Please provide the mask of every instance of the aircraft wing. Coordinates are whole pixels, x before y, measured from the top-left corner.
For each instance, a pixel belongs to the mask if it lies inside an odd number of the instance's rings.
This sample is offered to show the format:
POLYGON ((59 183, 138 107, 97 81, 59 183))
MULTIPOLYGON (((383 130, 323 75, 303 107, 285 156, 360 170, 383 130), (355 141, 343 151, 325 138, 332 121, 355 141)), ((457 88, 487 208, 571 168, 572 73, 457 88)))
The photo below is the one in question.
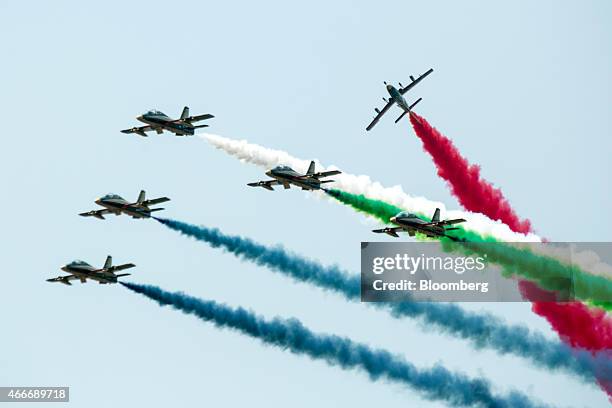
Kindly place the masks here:
POLYGON ((135 127, 128 129, 121 130, 122 133, 128 134, 135 133, 141 135, 139 136, 147 137, 147 136, 146 132, 154 130, 157 130, 159 134, 160 133, 160 129, 156 129, 151 126, 147 125, 148 126, 136 127, 135 127))
POLYGON ((330 171, 318 172, 316 173, 304 176, 302 177, 309 177, 317 179, 325 177, 333 176, 334 175, 341 174, 342 172, 338 170, 332 170, 330 171))
POLYGON ((159 197, 161 198, 152 199, 143 201, 141 204, 145 206, 153 205, 165 202, 170 201, 170 198, 166 197, 159 197))
POLYGON ((272 191, 274 190, 272 186, 275 185, 280 185, 281 183, 277 180, 269 180, 265 181, 260 181, 246 184, 249 186, 254 187, 261 187, 266 189, 272 191))
POLYGON ((191 123, 209 119, 214 118, 214 115, 210 114, 204 114, 200 115, 190 116, 181 120, 183 120, 185 122, 191 123))
POLYGON ((94 210, 78 214, 81 216, 88 217, 92 216, 103 220, 105 219, 103 215, 111 213, 112 212, 106 209, 103 209, 99 210, 94 210))
POLYGON ((433 69, 429 69, 429 70, 417 78, 415 80, 414 77, 410 76, 412 82, 408 85, 403 88, 400 89, 399 92, 402 96, 403 95, 411 89, 423 79, 427 76, 433 72, 433 69))
POLYGON ((60 282, 67 285, 73 285, 69 282, 72 280, 80 279, 77 276, 73 275, 68 275, 66 276, 59 276, 55 278, 47 279, 47 282, 60 282))
POLYGON ((378 108, 374 108, 377 113, 377 114, 370 124, 367 126, 366 130, 368 131, 372 129, 378 122, 380 119, 388 110, 394 103, 394 101, 393 100, 389 100, 385 106, 380 111, 378 108))
POLYGON ((379 233, 385 233, 391 236, 395 237, 399 237, 398 232, 404 230, 400 227, 387 227, 385 228, 372 230, 372 232, 379 233))

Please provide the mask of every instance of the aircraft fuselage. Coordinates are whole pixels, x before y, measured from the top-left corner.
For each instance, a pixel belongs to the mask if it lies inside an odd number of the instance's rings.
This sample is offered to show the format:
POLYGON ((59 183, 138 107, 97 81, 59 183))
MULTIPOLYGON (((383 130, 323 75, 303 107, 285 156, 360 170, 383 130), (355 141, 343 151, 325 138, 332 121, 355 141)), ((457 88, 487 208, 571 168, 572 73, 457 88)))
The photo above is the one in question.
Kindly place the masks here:
POLYGON ((440 226, 425 225, 429 223, 419 218, 396 217, 392 217, 390 221, 407 231, 413 231, 421 233, 431 238, 436 237, 446 236, 445 229, 440 226))
POLYGON ((320 190, 320 181, 312 178, 303 178, 303 176, 292 170, 277 170, 273 169, 266 172, 266 175, 277 180, 282 184, 287 185, 292 184, 297 186, 305 190, 320 190))
POLYGON ((194 135, 194 126, 181 120, 173 120, 169 117, 164 114, 152 114, 146 113, 136 118, 140 121, 155 128, 161 128, 169 131, 178 135, 194 135))
POLYGON ((100 271, 90 265, 77 265, 67 264, 60 269, 75 276, 76 276, 83 282, 87 279, 91 279, 97 281, 102 284, 113 283, 117 283, 117 277, 113 275, 104 273, 104 270, 100 271))
POLYGON ((132 205, 124 199, 119 197, 120 198, 109 198, 111 199, 101 198, 96 200, 95 203, 107 209, 113 213, 117 215, 121 214, 122 212, 131 216, 134 218, 150 218, 150 211, 147 207, 141 206, 136 206, 132 205))
POLYGON ((409 110, 409 106, 407 102, 404 97, 400 94, 399 90, 392 85, 391 86, 390 84, 386 86, 389 94, 392 100, 397 104, 404 110, 409 110))

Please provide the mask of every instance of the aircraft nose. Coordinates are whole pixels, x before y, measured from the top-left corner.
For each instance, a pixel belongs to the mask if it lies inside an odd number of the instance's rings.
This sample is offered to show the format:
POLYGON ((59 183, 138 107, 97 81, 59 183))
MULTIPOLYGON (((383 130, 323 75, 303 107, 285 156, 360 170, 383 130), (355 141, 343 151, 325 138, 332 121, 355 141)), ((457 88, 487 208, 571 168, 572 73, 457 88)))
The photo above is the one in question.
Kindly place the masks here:
POLYGON ((392 222, 396 222, 397 218, 398 217, 394 216, 390 218, 391 223, 392 222))
POLYGON ((274 171, 270 170, 265 173, 266 175, 271 177, 273 173, 273 172, 274 171))
POLYGON ((60 268, 62 271, 67 271, 68 267, 68 265, 65 265, 60 268))

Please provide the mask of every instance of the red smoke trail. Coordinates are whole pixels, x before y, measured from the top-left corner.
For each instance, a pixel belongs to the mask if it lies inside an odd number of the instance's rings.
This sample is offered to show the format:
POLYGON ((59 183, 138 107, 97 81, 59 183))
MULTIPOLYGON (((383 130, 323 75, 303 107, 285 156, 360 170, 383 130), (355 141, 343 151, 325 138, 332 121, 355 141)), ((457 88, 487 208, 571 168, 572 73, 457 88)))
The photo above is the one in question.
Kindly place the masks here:
POLYGON ((527 233, 531 231, 531 225, 529 220, 520 220, 500 190, 494 187, 480 176, 480 167, 476 165, 471 165, 459 152, 450 139, 444 136, 434 128, 423 118, 412 112, 410 112, 410 120, 417 135, 423 143, 424 149, 431 155, 436 166, 439 176, 446 180, 450 187, 452 193, 466 210, 482 213, 492 219, 501 221, 510 227, 514 232, 527 233))
MULTIPOLYGON (((523 295, 526 299, 544 299, 548 297, 550 301, 532 303, 532 311, 540 316, 545 317, 564 342, 574 348, 581 348, 586 349, 594 353, 600 351, 609 352, 612 356, 612 319, 605 311, 598 309, 591 309, 579 302, 559 303, 553 301, 557 299, 554 293, 542 290, 533 283, 528 281, 520 281, 519 286, 523 295)), ((612 402, 612 382, 607 375, 598 376, 598 382, 612 402)))
MULTIPOLYGON (((452 142, 434 128, 423 118, 411 111, 410 120, 417 135, 423 143, 424 148, 432 157, 438 171, 438 175, 447 181, 453 193, 465 209, 487 215, 491 219, 500 220, 516 232, 525 233, 531 232, 531 226, 528 220, 521 221, 501 192, 480 177, 480 168, 476 165, 471 165, 459 152, 452 142)), ((554 293, 545 292, 530 282, 522 281, 520 284, 522 293, 527 300, 542 299, 543 293, 550 294, 550 302, 533 302, 532 309, 538 315, 544 317, 558 334, 562 341, 574 348, 582 348, 592 352, 612 350, 612 319, 602 310, 589 308, 580 302, 562 303, 555 302, 556 298, 554 293)), ((612 385, 609 381, 601 380, 600 384, 612 400, 612 385)))
POLYGON ((555 302, 556 294, 541 289, 531 282, 521 280, 520 285, 521 292, 526 299, 549 299, 549 301, 533 302, 532 309, 535 313, 546 318, 558 334, 567 344, 594 352, 599 351, 612 350, 612 318, 602 309, 591 309, 581 302, 571 302, 563 303, 555 302))

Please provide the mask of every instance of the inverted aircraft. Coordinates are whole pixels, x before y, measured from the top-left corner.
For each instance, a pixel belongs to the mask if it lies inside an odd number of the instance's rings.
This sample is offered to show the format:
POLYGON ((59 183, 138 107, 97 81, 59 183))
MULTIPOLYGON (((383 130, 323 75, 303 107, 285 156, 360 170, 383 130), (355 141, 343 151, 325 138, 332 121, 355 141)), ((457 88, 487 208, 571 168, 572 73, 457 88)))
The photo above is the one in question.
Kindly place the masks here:
POLYGON ((75 260, 64 266, 60 269, 70 274, 69 275, 59 276, 55 278, 47 279, 48 282, 59 282, 68 285, 72 285, 70 281, 79 279, 84 284, 88 279, 97 281, 101 284, 106 284, 117 283, 117 278, 130 275, 129 273, 117 274, 115 272, 135 267, 135 265, 130 263, 114 266, 112 264, 112 258, 109 254, 102 268, 96 268, 86 262, 79 260, 75 260))
POLYGON ((112 214, 119 215, 122 213, 126 214, 134 218, 150 218, 152 212, 160 211, 165 208, 149 208, 153 205, 169 201, 171 200, 167 197, 163 197, 147 200, 145 191, 142 189, 136 202, 131 203, 124 199, 120 196, 115 194, 108 194, 95 200, 95 203, 105 208, 104 209, 85 212, 78 215, 88 217, 92 216, 103 220, 105 214, 112 214))
POLYGON ((402 114, 395 120, 395 123, 399 122, 403 117, 405 115, 411 111, 423 98, 420 98, 410 105, 408 103, 403 96, 406 93, 428 75, 432 73, 434 69, 429 69, 429 70, 417 78, 416 79, 410 74, 411 83, 404 87, 400 82, 399 85, 399 89, 390 84, 384 83, 391 99, 382 98, 387 103, 382 109, 374 108, 377 114, 370 124, 366 128, 367 131, 371 130, 378 122, 383 115, 388 111, 390 107, 396 104, 403 110, 402 114))
POLYGON ((292 184, 304 190, 317 190, 321 189, 321 184, 333 182, 335 180, 321 180, 322 178, 340 174, 342 173, 337 170, 326 171, 322 172, 315 172, 315 162, 311 161, 306 174, 300 174, 288 166, 284 165, 277 166, 264 173, 273 179, 246 184, 252 187, 261 187, 266 189, 272 191, 274 185, 283 185, 284 189, 289 189, 292 184))
POLYGON ((391 222, 398 226, 372 230, 376 233, 385 233, 391 236, 399 237, 398 232, 404 231, 408 232, 409 236, 415 236, 416 233, 421 233, 431 238, 442 237, 446 237, 454 241, 460 240, 455 237, 447 235, 447 232, 453 230, 460 230, 456 227, 447 228, 446 226, 461 223, 467 221, 463 219, 440 220, 440 209, 437 207, 430 222, 424 220, 420 218, 415 214, 407 212, 401 212, 390 218, 391 222))
POLYGON ((174 133, 177 136, 185 136, 194 135, 195 129, 209 127, 206 124, 194 126, 193 123, 213 118, 215 117, 211 114, 207 114, 192 116, 189 115, 189 107, 185 106, 179 119, 173 119, 162 112, 157 110, 151 110, 136 118, 147 126, 135 127, 129 129, 121 130, 121 132, 126 134, 135 133, 147 138, 146 132, 155 130, 158 134, 162 134, 164 130, 174 133))

